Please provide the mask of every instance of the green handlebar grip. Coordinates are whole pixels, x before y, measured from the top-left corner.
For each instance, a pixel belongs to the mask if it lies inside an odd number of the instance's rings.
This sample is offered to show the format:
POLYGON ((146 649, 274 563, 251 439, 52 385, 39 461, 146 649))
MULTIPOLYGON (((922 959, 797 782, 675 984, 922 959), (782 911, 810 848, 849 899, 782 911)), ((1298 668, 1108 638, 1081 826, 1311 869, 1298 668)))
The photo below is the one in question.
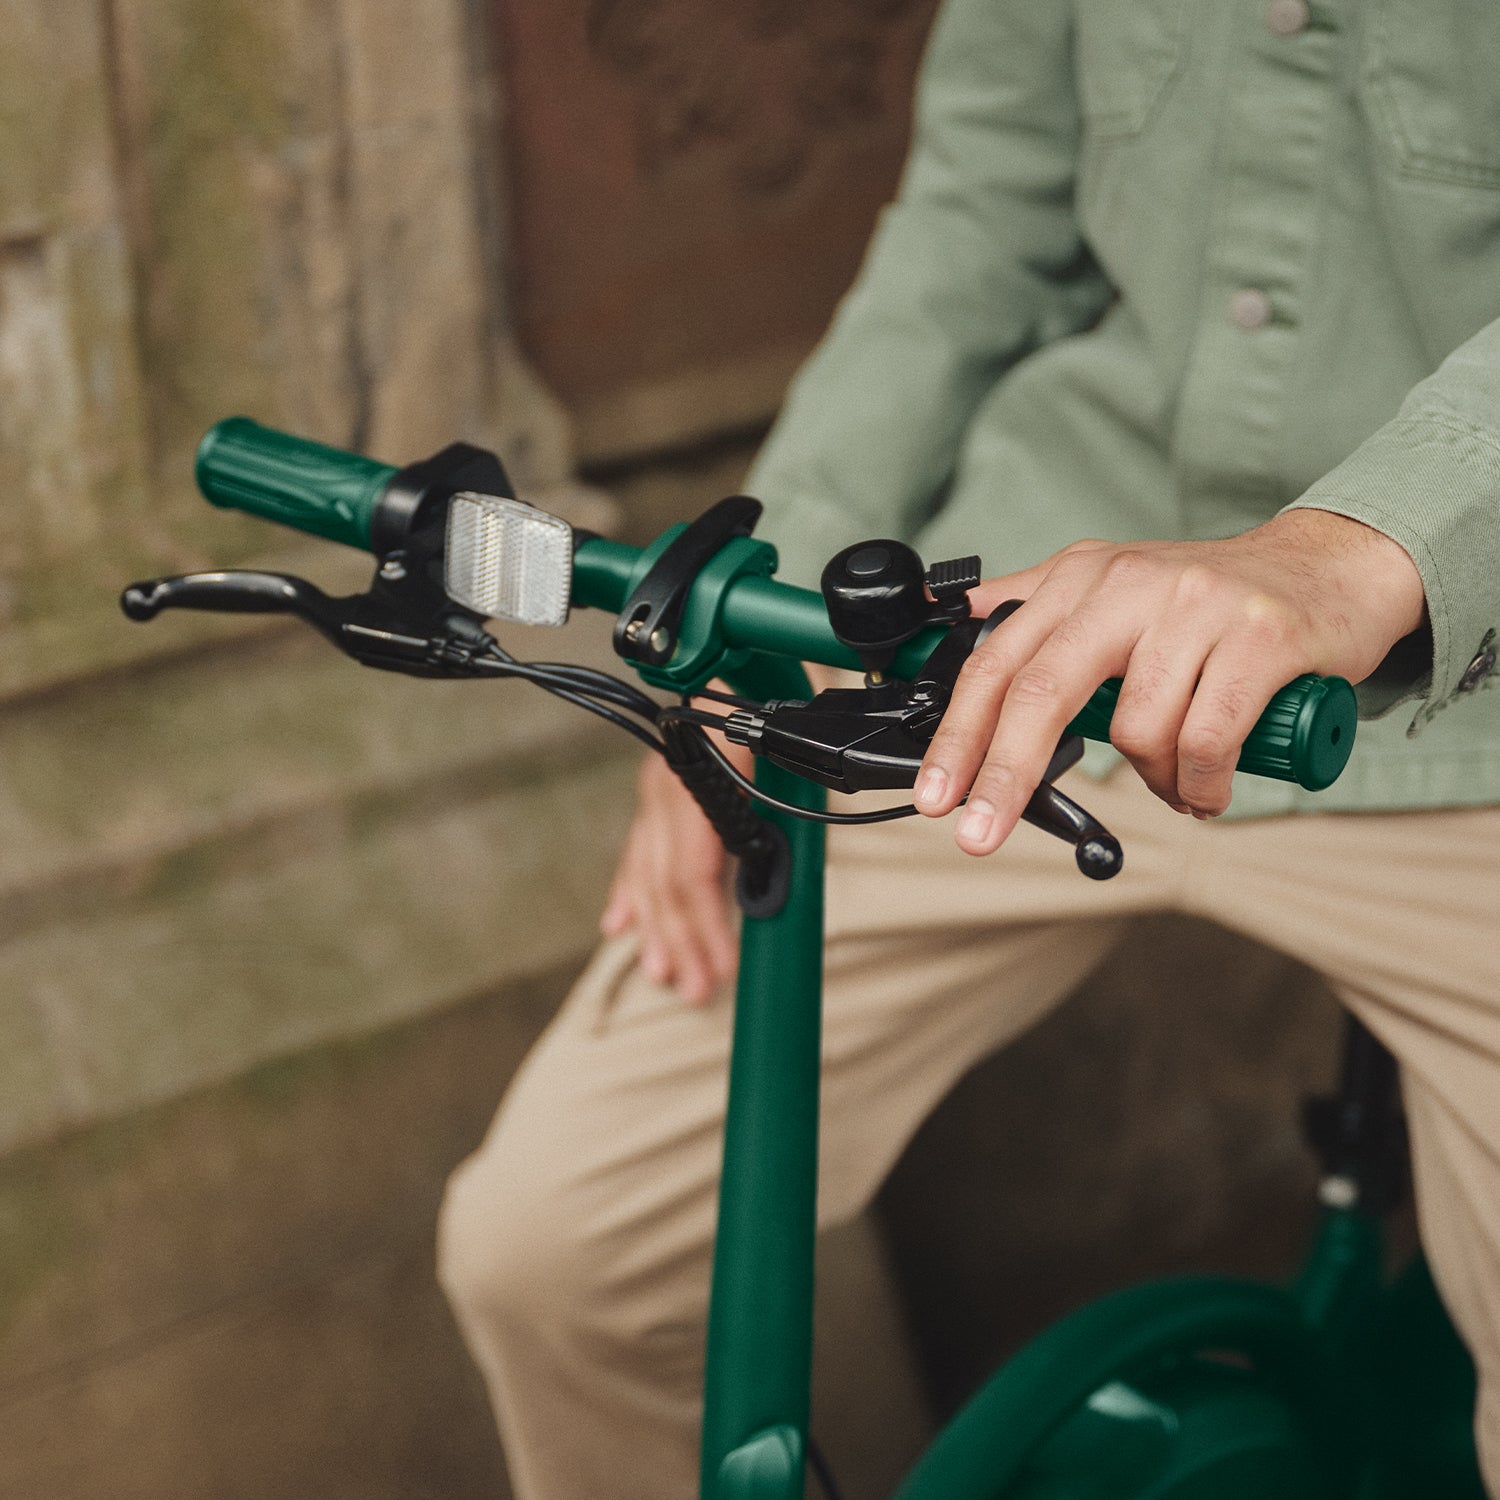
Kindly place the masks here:
MULTIPOLYGON (((1237 769, 1265 777, 1294 782, 1308 790, 1320 791, 1332 784, 1342 772, 1352 750, 1357 727, 1357 705, 1353 689, 1343 677, 1306 675, 1294 679, 1275 693, 1241 748, 1237 769)), ((1101 686, 1069 727, 1086 738, 1106 741, 1121 685, 1120 679, 1111 679, 1101 686)))
POLYGON ((230 417, 218 423, 204 435, 197 452, 195 475, 201 492, 215 505, 238 509, 287 526, 369 551, 372 513, 397 469, 364 457, 265 427, 246 417, 230 417))

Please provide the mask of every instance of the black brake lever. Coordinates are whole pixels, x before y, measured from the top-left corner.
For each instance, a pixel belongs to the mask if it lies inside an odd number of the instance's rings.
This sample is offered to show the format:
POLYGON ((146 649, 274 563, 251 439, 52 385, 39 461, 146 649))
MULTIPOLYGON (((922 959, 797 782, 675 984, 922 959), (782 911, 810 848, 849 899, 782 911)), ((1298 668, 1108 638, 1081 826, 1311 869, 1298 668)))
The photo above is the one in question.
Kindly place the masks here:
POLYGON ((165 608, 188 608, 230 613, 286 613, 303 619, 343 652, 366 666, 426 677, 467 677, 481 674, 474 661, 495 646, 477 614, 447 600, 436 610, 425 590, 418 603, 404 597, 400 583, 378 573, 370 592, 344 597, 331 597, 305 579, 278 573, 230 570, 173 576, 129 585, 121 596, 122 611, 134 621, 149 621, 165 608))
POLYGON ((219 612, 268 613, 290 613, 302 617, 327 634, 337 625, 332 599, 310 582, 290 575, 240 570, 226 570, 165 577, 128 586, 121 595, 121 610, 134 621, 151 621, 164 608, 189 608, 219 612))
MULTIPOLYGON (((890 680, 872 689, 828 689, 810 701, 767 704, 761 712, 738 710, 726 720, 726 737, 794 773, 844 793, 876 789, 899 789, 913 786, 937 720, 924 732, 903 719, 897 700, 911 697, 902 684, 890 680), (890 705, 870 705, 870 699, 891 699, 890 705)), ((1080 870, 1094 880, 1110 878, 1122 868, 1123 854, 1118 841, 1084 809, 1051 783, 1083 757, 1083 739, 1071 734, 1062 737, 1038 786, 1022 813, 1022 819, 1072 845, 1080 870)))
MULTIPOLYGON (((892 678, 860 688, 824 690, 809 701, 768 702, 758 711, 738 710, 727 718, 725 737, 806 778, 842 792, 912 787, 964 661, 980 641, 1020 605, 1010 600, 983 619, 966 618, 955 625, 909 684, 892 678)), ((1051 784, 1083 757, 1083 739, 1067 733, 1059 742, 1039 784, 1022 813, 1022 819, 1072 845, 1080 871, 1094 880, 1112 878, 1123 866, 1123 853, 1117 840, 1083 808, 1051 784)))

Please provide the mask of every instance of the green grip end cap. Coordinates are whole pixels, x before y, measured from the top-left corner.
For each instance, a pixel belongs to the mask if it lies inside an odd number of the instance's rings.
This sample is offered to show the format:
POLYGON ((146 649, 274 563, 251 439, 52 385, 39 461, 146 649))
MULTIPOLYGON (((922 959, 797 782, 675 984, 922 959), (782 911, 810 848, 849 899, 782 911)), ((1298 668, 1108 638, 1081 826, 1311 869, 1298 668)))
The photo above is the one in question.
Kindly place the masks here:
POLYGON ((1291 757, 1298 784, 1309 791, 1320 791, 1331 785, 1341 774, 1352 752, 1357 730, 1357 701, 1352 685, 1341 676, 1300 678, 1306 685, 1303 699, 1292 725, 1291 738, 1291 757))
POLYGON ((1293 782, 1312 792, 1325 789, 1341 774, 1352 750, 1357 726, 1357 708, 1353 688, 1341 677, 1306 674, 1285 685, 1272 698, 1242 747, 1237 769, 1250 773, 1293 782))

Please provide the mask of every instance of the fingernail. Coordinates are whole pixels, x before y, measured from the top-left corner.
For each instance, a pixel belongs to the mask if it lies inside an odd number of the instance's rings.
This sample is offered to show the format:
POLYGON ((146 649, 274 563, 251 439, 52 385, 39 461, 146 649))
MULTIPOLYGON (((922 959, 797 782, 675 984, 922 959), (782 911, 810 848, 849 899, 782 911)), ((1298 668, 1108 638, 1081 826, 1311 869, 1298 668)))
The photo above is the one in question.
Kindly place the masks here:
POLYGON ((922 771, 915 786, 914 800, 920 805, 935 805, 941 801, 949 785, 949 778, 945 771, 937 767, 931 767, 922 771))
POLYGON ((958 824, 957 833, 961 837, 977 843, 983 843, 990 834, 994 821, 994 810, 988 803, 981 801, 971 801, 966 806, 958 824))
POLYGON ((640 962, 642 970, 651 981, 658 984, 665 983, 668 977, 668 965, 664 955, 656 950, 649 950, 641 954, 640 962))

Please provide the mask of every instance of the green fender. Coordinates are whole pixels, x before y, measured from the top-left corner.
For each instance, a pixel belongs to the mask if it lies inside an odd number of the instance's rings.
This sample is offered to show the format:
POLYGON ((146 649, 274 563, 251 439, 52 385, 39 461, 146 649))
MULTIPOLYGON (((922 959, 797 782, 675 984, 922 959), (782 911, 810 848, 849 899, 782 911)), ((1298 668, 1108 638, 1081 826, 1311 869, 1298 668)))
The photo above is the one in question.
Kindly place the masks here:
POLYGON ((1077 1311, 1025 1347, 991 1378, 943 1431, 899 1489, 896 1500, 926 1500, 962 1496, 967 1500, 1001 1500, 1039 1447, 1100 1388, 1114 1381, 1131 1379, 1171 1356, 1218 1349, 1244 1353, 1283 1392, 1295 1410, 1307 1410, 1330 1451, 1340 1451, 1348 1440, 1348 1418, 1330 1369, 1288 1293, 1273 1287, 1222 1278, 1186 1277, 1123 1290, 1077 1311))

